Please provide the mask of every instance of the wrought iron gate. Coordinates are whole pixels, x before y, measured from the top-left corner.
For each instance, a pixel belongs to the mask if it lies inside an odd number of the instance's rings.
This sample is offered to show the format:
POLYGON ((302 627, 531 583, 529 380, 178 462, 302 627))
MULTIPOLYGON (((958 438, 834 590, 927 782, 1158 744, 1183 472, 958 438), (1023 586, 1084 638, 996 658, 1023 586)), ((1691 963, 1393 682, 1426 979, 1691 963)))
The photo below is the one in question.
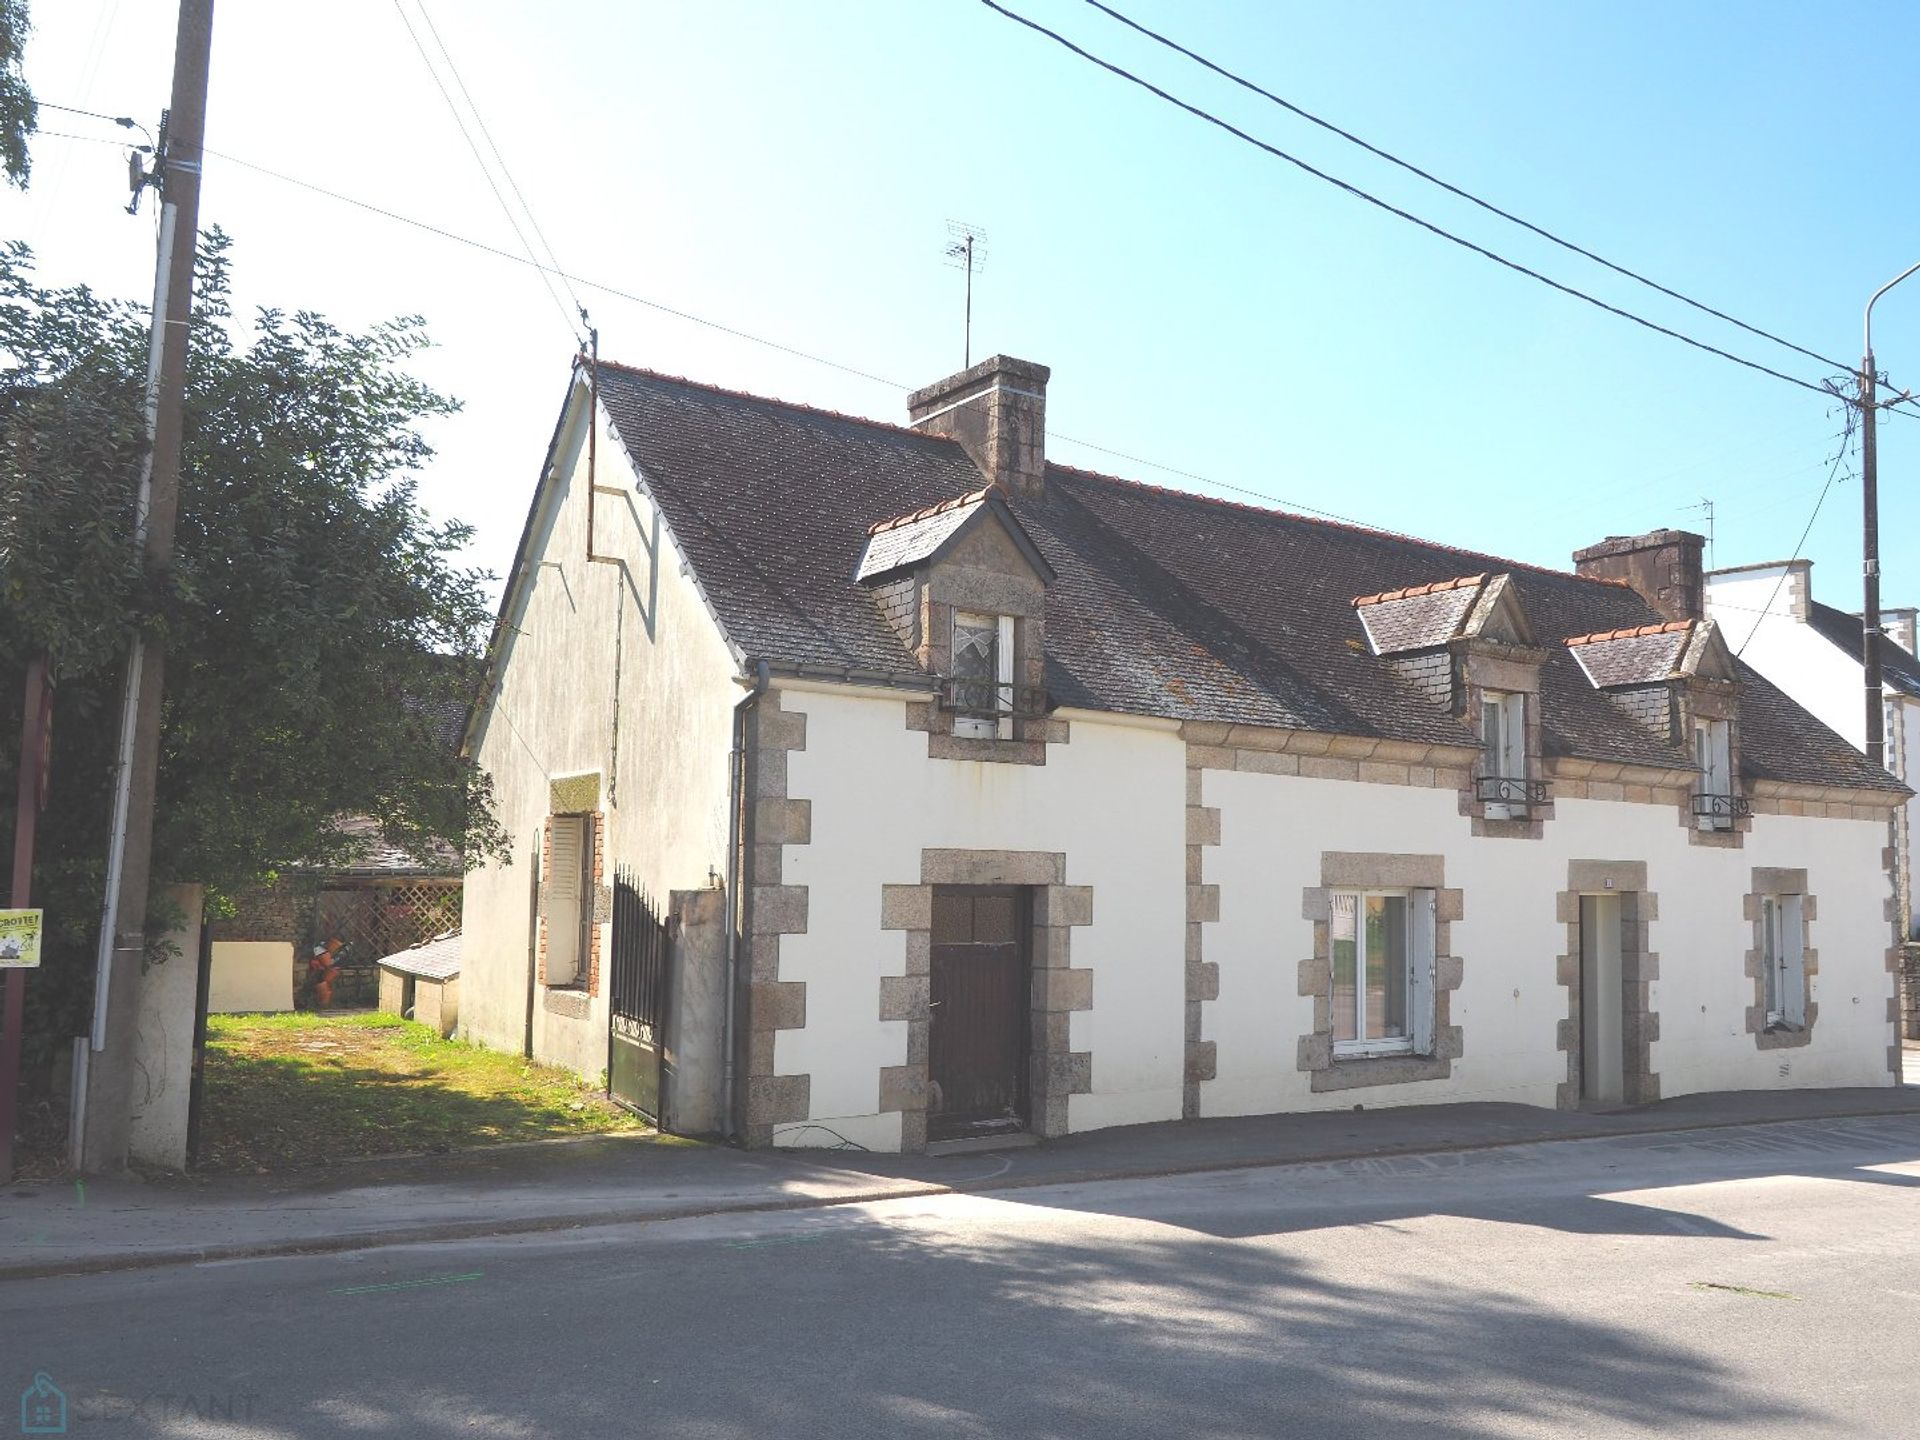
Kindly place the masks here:
POLYGON ((658 1123, 661 1117, 661 1083, 665 1030, 670 1008, 670 935, 649 896, 637 886, 630 871, 621 866, 616 872, 613 896, 608 1078, 609 1097, 658 1123))

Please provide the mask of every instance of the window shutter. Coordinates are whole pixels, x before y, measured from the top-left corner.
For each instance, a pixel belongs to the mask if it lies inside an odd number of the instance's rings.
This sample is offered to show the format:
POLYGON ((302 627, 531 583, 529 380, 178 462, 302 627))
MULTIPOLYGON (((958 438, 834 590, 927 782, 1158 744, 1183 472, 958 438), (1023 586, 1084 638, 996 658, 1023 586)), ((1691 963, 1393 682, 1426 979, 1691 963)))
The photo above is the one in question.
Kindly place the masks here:
POLYGON ((549 893, 552 898, 560 900, 578 900, 580 896, 580 882, 582 870, 582 822, 579 816, 559 816, 552 821, 550 834, 549 893))
POLYGON ((1527 775, 1526 750, 1526 731, 1524 715, 1525 696, 1519 692, 1505 696, 1502 733, 1503 751, 1503 775, 1520 780, 1527 775))
POLYGON ((1801 896, 1788 896, 1779 901, 1777 916, 1778 939, 1783 960, 1782 992, 1779 1001, 1786 1023, 1804 1026, 1807 1011, 1805 962, 1803 939, 1803 909, 1801 896))
POLYGON ((1014 704, 1015 654, 1014 619, 1010 615, 997 616, 996 678, 999 683, 998 700, 1001 715, 998 726, 999 738, 1013 738, 1013 724, 1011 716, 1014 704))
POLYGON ((1410 1020, 1414 1054, 1430 1055, 1434 1048, 1437 953, 1436 892, 1430 889, 1413 891, 1410 900, 1408 966, 1410 1020))

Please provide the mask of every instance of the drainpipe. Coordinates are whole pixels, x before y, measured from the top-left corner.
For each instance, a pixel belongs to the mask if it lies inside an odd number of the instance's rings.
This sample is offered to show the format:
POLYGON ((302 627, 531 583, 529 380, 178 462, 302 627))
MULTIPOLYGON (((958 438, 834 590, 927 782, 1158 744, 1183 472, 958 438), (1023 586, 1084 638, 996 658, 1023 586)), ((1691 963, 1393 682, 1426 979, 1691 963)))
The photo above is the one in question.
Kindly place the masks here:
POLYGON ((748 872, 745 857, 752 840, 751 790, 746 735, 748 712, 770 685, 770 668, 765 660, 756 661, 752 680, 739 680, 749 688, 733 708, 733 746, 729 758, 730 793, 726 891, 729 912, 726 942, 725 971, 726 996, 723 1032, 723 1126, 726 1137, 736 1139, 735 1102, 737 1079, 738 950, 740 937, 751 919, 750 904, 740 892, 748 872))

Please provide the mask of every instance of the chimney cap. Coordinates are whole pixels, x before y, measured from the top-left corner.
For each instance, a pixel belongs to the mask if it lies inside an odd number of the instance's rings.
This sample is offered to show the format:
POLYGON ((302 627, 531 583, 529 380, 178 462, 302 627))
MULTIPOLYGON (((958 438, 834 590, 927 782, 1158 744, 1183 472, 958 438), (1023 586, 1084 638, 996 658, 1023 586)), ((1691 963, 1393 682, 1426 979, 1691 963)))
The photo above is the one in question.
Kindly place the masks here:
POLYGON ((906 398, 910 413, 970 391, 986 389, 997 385, 1043 393, 1050 376, 1050 366, 1003 355, 994 355, 966 369, 913 392, 906 398))
POLYGON ((1574 552, 1573 558, 1576 564, 1590 560, 1679 545, 1690 545, 1704 547, 1707 538, 1694 532, 1664 528, 1635 536, 1610 536, 1595 544, 1574 552))

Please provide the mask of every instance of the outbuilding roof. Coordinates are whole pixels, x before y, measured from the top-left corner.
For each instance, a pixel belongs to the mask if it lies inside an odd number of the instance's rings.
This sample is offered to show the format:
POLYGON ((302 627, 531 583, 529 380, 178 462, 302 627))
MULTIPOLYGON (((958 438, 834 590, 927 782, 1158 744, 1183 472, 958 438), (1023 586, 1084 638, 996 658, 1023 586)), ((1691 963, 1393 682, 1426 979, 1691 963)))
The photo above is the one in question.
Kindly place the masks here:
MULTIPOLYGON (((1056 575, 1047 599, 1046 684, 1055 704, 1121 713, 1248 724, 1463 746, 1478 743, 1468 726, 1371 653, 1353 597, 1474 592, 1467 581, 1508 573, 1535 633, 1563 637, 1662 625, 1663 619, 1632 588, 1376 530, 1316 519, 1048 464, 1044 497, 1012 496, 1004 501, 1056 575)), ((601 361, 599 398, 644 485, 663 511, 731 643, 743 659, 910 676, 919 667, 857 576, 874 516, 914 516, 978 493, 981 475, 957 442, 894 425, 746 394, 601 361)), ((1896 783, 1755 672, 1742 667, 1742 758, 1749 775, 1883 790, 1896 783)), ((1542 671, 1542 733, 1548 754, 1690 769, 1684 749, 1646 731, 1598 691, 1563 645, 1554 645, 1542 671)))
POLYGON ((381 967, 428 980, 448 980, 461 974, 462 952, 462 939, 460 930, 454 930, 398 952, 380 958, 377 963, 381 967))

